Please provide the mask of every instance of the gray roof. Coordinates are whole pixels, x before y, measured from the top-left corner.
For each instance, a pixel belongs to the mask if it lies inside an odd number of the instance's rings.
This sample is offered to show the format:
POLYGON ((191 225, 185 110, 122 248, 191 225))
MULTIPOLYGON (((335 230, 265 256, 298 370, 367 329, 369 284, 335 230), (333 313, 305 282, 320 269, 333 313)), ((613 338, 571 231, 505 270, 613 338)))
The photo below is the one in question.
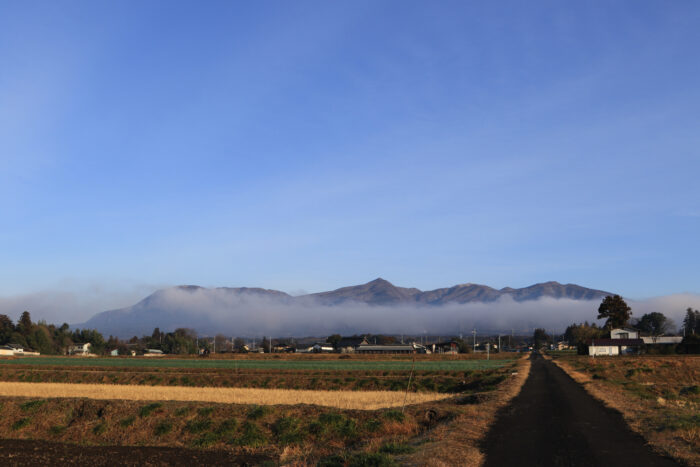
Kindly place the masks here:
POLYGON ((405 344, 403 345, 360 345, 356 350, 363 351, 412 351, 416 349, 413 344, 405 344))

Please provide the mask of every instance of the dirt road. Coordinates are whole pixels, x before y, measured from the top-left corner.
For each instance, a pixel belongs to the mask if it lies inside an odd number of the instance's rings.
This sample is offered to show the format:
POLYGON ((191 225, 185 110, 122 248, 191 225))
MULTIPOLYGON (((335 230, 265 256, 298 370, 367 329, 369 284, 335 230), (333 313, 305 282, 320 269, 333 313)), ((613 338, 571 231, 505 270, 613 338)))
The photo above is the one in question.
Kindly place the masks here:
POLYGON ((678 464, 653 452, 645 443, 642 437, 630 431, 619 413, 610 410, 594 399, 578 384, 555 365, 535 354, 532 364, 531 373, 520 394, 502 411, 487 437, 483 446, 486 456, 485 466, 523 465, 532 466, 579 466, 584 467, 612 465, 619 466, 674 466, 678 464))

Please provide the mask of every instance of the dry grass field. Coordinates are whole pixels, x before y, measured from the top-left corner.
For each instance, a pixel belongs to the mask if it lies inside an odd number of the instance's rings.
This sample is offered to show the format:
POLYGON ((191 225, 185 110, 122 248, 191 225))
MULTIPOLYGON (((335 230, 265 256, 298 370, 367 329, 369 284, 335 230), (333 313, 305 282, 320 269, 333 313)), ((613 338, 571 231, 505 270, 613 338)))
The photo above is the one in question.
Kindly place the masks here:
POLYGON ((38 383, 4 382, 0 385, 0 397, 84 398, 102 400, 167 401, 190 401, 235 404, 292 405, 306 404, 345 409, 374 410, 391 407, 401 407, 405 400, 407 404, 417 404, 445 399, 450 395, 434 393, 407 393, 396 391, 329 391, 295 390, 248 388, 231 388, 147 386, 94 384, 38 383))
POLYGON ((611 407, 621 412, 631 428, 642 435, 659 452, 672 457, 686 465, 700 465, 700 356, 632 356, 593 358, 586 356, 554 357, 554 362, 585 387, 592 395, 611 407))

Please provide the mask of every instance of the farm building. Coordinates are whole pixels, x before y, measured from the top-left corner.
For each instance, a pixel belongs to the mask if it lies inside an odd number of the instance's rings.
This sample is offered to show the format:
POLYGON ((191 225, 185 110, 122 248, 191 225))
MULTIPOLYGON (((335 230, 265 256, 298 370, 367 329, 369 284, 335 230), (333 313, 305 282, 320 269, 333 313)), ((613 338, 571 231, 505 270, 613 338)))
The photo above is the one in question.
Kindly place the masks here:
POLYGON ((38 352, 25 351, 23 347, 17 344, 8 344, 6 345, 0 346, 0 356, 28 355, 39 355, 38 352))
POLYGON ((357 350, 359 346, 364 345, 368 345, 369 343, 365 337, 343 337, 338 342, 337 346, 337 350, 341 353, 353 353, 357 350))
POLYGON ((683 338, 679 336, 639 336, 639 331, 629 328, 619 328, 611 330, 609 339, 593 339, 589 345, 589 355, 593 356, 600 355, 615 355, 639 353, 645 346, 650 346, 673 345, 681 343, 683 338))
POLYGON ((78 355, 83 356, 90 355, 91 343, 79 343, 70 346, 68 351, 69 355, 78 355))
POLYGON ((649 345, 669 345, 680 344, 683 340, 683 336, 654 336, 646 337, 644 336, 640 338, 644 341, 644 344, 649 345))
POLYGON ((452 341, 443 342, 432 345, 432 352, 440 354, 459 354, 459 346, 456 341, 450 340, 452 341))
POLYGON ((334 352, 335 349, 330 344, 323 342, 325 343, 320 343, 316 342, 312 347, 312 352, 317 353, 329 353, 334 352))
POLYGON ((638 353, 640 348, 644 345, 643 339, 627 339, 617 338, 613 339, 607 338, 605 339, 593 339, 589 345, 589 355, 594 356, 605 356, 638 353))
POLYGON ((164 354, 162 350, 156 349, 146 349, 144 352, 144 357, 160 357, 164 356, 164 354))

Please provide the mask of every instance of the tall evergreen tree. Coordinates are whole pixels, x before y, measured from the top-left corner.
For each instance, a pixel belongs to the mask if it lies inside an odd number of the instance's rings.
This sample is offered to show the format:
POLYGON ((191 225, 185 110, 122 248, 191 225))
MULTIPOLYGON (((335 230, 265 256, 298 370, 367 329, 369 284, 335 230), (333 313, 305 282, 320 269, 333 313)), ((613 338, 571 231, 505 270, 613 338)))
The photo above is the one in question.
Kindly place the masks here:
POLYGON ((632 314, 631 309, 622 298, 621 296, 617 295, 612 296, 608 295, 603 300, 600 306, 599 306, 597 319, 606 319, 605 326, 606 329, 611 329, 625 326, 629 321, 632 314))

